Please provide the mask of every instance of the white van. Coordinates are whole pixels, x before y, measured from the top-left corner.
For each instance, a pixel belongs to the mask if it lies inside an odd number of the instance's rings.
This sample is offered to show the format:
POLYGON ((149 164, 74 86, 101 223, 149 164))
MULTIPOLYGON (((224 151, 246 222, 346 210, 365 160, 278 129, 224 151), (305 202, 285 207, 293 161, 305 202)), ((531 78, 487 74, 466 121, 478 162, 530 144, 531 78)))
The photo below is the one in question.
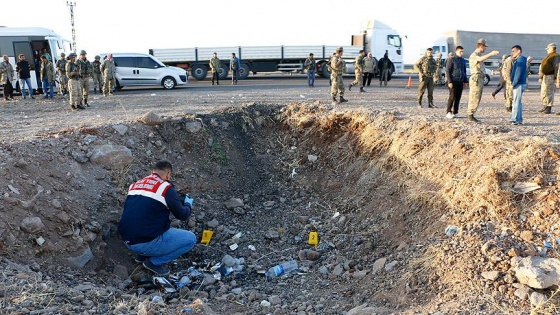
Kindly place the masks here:
MULTIPOLYGON (((151 86, 160 85, 165 89, 172 89, 179 85, 185 85, 188 81, 188 75, 185 70, 177 67, 167 66, 149 54, 135 53, 113 53, 113 58, 116 67, 115 82, 117 90, 127 86, 151 86)), ((100 54, 102 60, 105 60, 107 54, 100 54)))

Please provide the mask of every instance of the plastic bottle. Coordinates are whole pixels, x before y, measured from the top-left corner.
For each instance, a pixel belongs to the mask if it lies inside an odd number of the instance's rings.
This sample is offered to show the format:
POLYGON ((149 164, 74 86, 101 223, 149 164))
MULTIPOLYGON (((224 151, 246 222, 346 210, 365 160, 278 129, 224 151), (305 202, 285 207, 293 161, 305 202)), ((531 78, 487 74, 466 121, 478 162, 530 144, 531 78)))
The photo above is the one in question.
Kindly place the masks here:
POLYGON ((267 279, 271 279, 277 277, 294 270, 298 269, 298 264, 296 260, 291 260, 275 266, 271 267, 265 274, 265 275, 267 279))

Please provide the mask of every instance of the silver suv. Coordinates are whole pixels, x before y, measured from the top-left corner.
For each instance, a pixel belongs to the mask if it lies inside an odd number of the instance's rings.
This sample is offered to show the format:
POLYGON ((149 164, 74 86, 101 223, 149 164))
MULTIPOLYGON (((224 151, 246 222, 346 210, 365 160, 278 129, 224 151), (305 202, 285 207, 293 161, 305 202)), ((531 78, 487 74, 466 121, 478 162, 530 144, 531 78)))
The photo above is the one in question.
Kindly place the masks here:
MULTIPOLYGON (((165 89, 172 89, 179 85, 185 85, 188 81, 188 73, 183 69, 176 67, 167 66, 149 54, 133 53, 113 53, 113 58, 116 67, 115 82, 117 90, 127 86, 149 86, 160 85, 165 89)), ((103 61, 107 54, 100 54, 103 61)))

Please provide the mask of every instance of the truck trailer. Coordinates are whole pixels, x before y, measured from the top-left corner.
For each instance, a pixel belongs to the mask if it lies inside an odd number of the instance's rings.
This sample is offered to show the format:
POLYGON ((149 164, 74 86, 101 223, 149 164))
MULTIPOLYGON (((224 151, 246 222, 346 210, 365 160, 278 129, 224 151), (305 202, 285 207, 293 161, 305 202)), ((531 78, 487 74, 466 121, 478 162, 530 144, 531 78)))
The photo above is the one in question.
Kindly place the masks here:
MULTIPOLYGON (((301 73, 304 69, 304 63, 309 54, 313 53, 318 66, 317 73, 328 78, 330 74, 326 64, 339 45, 291 46, 241 46, 219 47, 201 47, 166 49, 149 49, 149 53, 167 65, 180 67, 191 71, 191 76, 198 80, 206 79, 209 69, 209 61, 215 51, 222 62, 219 71, 220 80, 228 77, 231 54, 235 53, 240 60, 239 79, 246 79, 250 73, 283 71, 288 72, 295 71, 301 73)), ((347 73, 354 73, 354 59, 360 51, 371 52, 373 57, 380 58, 387 52, 394 65, 392 72, 403 72, 403 50, 401 37, 396 31, 380 21, 373 20, 365 22, 361 34, 352 36, 351 45, 343 46, 344 50, 343 57, 347 58, 347 73)))
POLYGON ((434 56, 441 52, 445 59, 449 53, 453 53, 458 45, 463 46, 465 51, 465 58, 469 57, 471 53, 475 50, 478 39, 482 38, 486 39, 488 47, 486 51, 498 50, 500 54, 487 60, 484 64, 492 68, 497 67, 500 61, 502 55, 509 55, 513 45, 519 45, 522 47, 524 56, 532 56, 533 60, 531 64, 533 73, 538 71, 541 62, 547 54, 546 48, 549 43, 553 43, 560 44, 560 34, 534 34, 512 33, 479 32, 459 30, 445 32, 443 37, 435 41, 432 48, 434 49, 434 56))

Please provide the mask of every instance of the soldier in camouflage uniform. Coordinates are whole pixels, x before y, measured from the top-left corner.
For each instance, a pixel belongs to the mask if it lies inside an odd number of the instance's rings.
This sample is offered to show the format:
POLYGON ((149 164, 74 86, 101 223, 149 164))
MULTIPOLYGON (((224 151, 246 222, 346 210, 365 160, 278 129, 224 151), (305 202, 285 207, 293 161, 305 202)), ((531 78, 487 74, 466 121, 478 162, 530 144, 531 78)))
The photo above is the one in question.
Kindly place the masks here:
POLYGON ((86 109, 81 104, 81 91, 80 72, 80 68, 76 61, 77 54, 71 52, 68 57, 69 59, 67 63, 65 68, 69 81, 68 80, 69 96, 70 94, 69 103, 72 110, 81 109, 86 109))
POLYGON ((469 81, 469 88, 470 86, 468 108, 467 110, 469 121, 476 122, 480 122, 474 116, 478 108, 481 98, 484 84, 485 72, 485 68, 484 61, 491 57, 499 54, 499 51, 495 50, 485 55, 483 55, 487 47, 485 39, 482 38, 477 41, 477 46, 474 52, 469 56, 469 66, 471 74, 469 81))
POLYGON ((94 94, 97 94, 97 89, 101 94, 101 92, 103 81, 101 69, 100 55, 96 55, 94 58, 96 59, 91 63, 92 71, 92 75, 94 87, 94 94))
POLYGON ((349 101, 343 98, 344 92, 344 85, 342 76, 345 71, 346 66, 344 61, 342 58, 344 48, 340 47, 336 49, 336 54, 332 56, 329 62, 331 70, 331 83, 332 81, 331 89, 331 93, 333 104, 343 103, 349 101), (340 96, 340 100, 335 99, 338 94, 340 96))
POLYGON ((360 50, 358 55, 355 59, 355 69, 354 67, 355 75, 355 79, 348 87, 350 92, 352 87, 352 86, 360 84, 360 92, 366 92, 363 88, 363 69, 365 64, 365 60, 364 59, 365 55, 364 50, 360 50))
POLYGON ((93 70, 91 63, 87 59, 86 54, 87 54, 85 50, 81 50, 80 54, 80 58, 77 62, 80 68, 80 75, 82 91, 82 104, 89 107, 88 100, 88 93, 90 86, 89 80, 92 75, 93 70))
POLYGON ((66 74, 66 65, 67 61, 65 57, 66 57, 64 52, 60 54, 60 58, 56 63, 56 68, 58 73, 60 94, 65 95, 68 93, 68 78, 66 74))
POLYGON ((442 70, 443 66, 442 57, 442 53, 438 53, 437 57, 435 58, 436 64, 436 70, 434 76, 434 83, 437 87, 438 86, 443 84, 442 79, 442 70))
POLYGON ((559 70, 560 56, 556 51, 557 48, 555 43, 549 43, 546 49, 548 54, 542 61, 539 71, 539 82, 541 82, 541 96, 543 107, 539 112, 546 114, 551 114, 554 100, 554 95, 556 91, 555 84, 555 77, 559 70))
POLYGON ((513 59, 511 56, 507 56, 503 63, 501 72, 501 76, 503 77, 505 88, 505 101, 504 105, 507 112, 512 112, 513 92, 513 88, 511 84, 511 71, 513 63, 513 59))
POLYGON ((116 71, 114 60, 113 62, 113 57, 111 53, 109 53, 106 58, 103 62, 101 66, 101 70, 103 74, 104 81, 103 86, 103 95, 105 96, 109 95, 113 95, 112 91, 114 90, 115 86, 115 69, 116 71))
POLYGON ((40 79, 41 79, 44 96, 45 99, 53 99, 54 95, 55 79, 55 72, 54 67, 45 54, 41 56, 40 79))
POLYGON ((417 100, 419 108, 422 108, 422 98, 427 87, 428 93, 429 108, 435 108, 433 101, 434 80, 433 78, 437 68, 436 62, 433 57, 433 48, 428 48, 424 56, 422 57, 416 62, 415 67, 419 73, 419 84, 417 100))
POLYGON ((219 71, 221 64, 221 62, 217 55, 216 51, 215 53, 214 51, 213 56, 210 60, 209 65, 211 70, 212 76, 212 85, 214 85, 216 80, 216 85, 219 85, 219 71))

